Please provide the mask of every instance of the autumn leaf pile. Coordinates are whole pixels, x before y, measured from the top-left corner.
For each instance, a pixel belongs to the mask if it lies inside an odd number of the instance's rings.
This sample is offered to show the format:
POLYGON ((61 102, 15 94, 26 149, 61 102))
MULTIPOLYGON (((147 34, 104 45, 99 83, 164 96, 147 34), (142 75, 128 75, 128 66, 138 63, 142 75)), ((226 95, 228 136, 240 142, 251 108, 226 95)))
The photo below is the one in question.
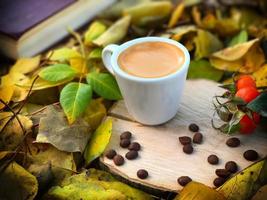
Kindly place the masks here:
MULTIPOLYGON (((99 197, 103 199, 153 199, 150 195, 119 182, 110 175, 100 170, 91 169, 91 163, 101 155, 109 141, 112 129, 112 122, 108 120, 101 124, 102 119, 113 102, 122 98, 119 88, 114 77, 105 70, 101 58, 102 49, 108 44, 124 42, 134 38, 151 35, 170 38, 184 44, 190 52, 191 61, 187 79, 203 78, 226 83, 232 83, 232 75, 250 74, 255 80, 256 86, 264 90, 267 85, 267 67, 266 63, 267 47, 267 31, 266 4, 264 0, 252 1, 229 1, 225 0, 215 1, 185 0, 178 3, 174 1, 130 0, 121 0, 102 13, 83 30, 76 32, 68 28, 72 37, 67 43, 35 57, 19 59, 9 68, 9 72, 1 77, 0 96, 0 182, 6 184, 1 184, 0 191, 0 199, 81 199, 95 199, 99 197), (85 166, 88 170, 82 170, 85 166)), ((191 185, 189 191, 199 191, 206 194, 208 199, 214 198, 221 199, 244 200, 254 195, 261 185, 266 184, 266 178, 262 173, 266 168, 266 159, 248 169, 255 171, 254 175, 249 176, 249 172, 244 171, 247 176, 237 174, 238 182, 231 179, 217 191, 211 189, 201 185, 191 185), (247 187, 254 189, 246 192, 247 187), (229 192, 233 185, 237 186, 229 192)), ((185 199, 189 192, 185 191, 176 199, 185 199)))

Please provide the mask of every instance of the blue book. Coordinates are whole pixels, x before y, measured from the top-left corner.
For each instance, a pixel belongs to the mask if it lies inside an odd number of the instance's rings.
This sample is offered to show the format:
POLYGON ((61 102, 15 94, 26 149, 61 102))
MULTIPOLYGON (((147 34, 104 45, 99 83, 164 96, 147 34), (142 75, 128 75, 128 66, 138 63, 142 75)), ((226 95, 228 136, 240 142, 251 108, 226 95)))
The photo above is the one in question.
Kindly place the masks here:
POLYGON ((48 48, 68 35, 67 27, 70 27, 75 30, 83 25, 104 9, 114 2, 114 0, 38 0, 0 0, 0 53, 8 57, 15 59, 22 57, 30 57, 48 48))

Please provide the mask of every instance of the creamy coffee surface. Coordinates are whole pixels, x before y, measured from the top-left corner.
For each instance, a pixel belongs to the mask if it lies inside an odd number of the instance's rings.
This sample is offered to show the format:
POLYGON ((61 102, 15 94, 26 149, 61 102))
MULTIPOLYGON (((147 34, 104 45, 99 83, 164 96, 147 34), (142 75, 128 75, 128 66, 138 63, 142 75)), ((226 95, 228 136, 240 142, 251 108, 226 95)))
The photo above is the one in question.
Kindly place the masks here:
POLYGON ((185 60, 185 56, 182 50, 174 45, 168 43, 162 42, 144 42, 132 46, 128 48, 119 55, 118 63, 120 68, 127 73, 134 76, 145 78, 157 78, 161 77, 166 76, 175 72, 182 66, 185 60))

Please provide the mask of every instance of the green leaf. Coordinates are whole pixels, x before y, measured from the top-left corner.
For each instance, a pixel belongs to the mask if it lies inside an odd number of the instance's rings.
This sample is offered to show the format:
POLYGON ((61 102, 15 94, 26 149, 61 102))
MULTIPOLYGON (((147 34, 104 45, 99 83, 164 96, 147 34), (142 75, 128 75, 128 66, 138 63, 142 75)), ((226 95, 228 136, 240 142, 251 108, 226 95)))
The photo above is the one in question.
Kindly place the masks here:
POLYGON ((43 79, 52 82, 60 82, 67 79, 71 79, 75 77, 76 73, 76 71, 68 65, 66 64, 54 64, 56 65, 52 65, 45 68, 39 72, 39 76, 43 79))
POLYGON ((264 92, 262 93, 256 98, 247 105, 248 108, 255 112, 256 112, 261 115, 265 117, 267 117, 267 92, 264 92))
POLYGON ((67 48, 61 48, 50 52, 47 57, 51 60, 62 61, 69 61, 71 59, 76 58, 80 58, 82 57, 80 53, 77 51, 73 49, 67 48))
POLYGON ((95 92, 102 97, 109 100, 118 100, 122 98, 118 85, 115 79, 111 74, 106 73, 102 73, 92 72, 94 73, 89 73, 87 76, 87 81, 92 87, 95 92))
POLYGON ((111 135, 112 131, 112 120, 110 119, 108 119, 100 125, 94 133, 89 141, 85 150, 84 157, 87 166, 92 161, 101 155, 104 151, 110 140, 111 135))
POLYGON ((92 50, 89 55, 89 59, 101 59, 102 55, 102 48, 96 48, 92 50))
POLYGON ((86 45, 90 45, 91 44, 93 40, 97 39, 98 37, 106 31, 107 27, 103 24, 100 22, 96 22, 98 21, 94 22, 90 25, 90 26, 86 32, 84 37, 85 37, 84 41, 86 45))
POLYGON ((188 73, 188 78, 191 79, 197 79, 201 78, 208 79, 216 81, 219 81, 222 77, 224 73, 223 71, 216 69, 210 65, 209 61, 205 60, 201 59, 203 60, 194 60, 190 62, 190 65, 188 73))
POLYGON ((242 30, 241 32, 240 30, 240 33, 233 37, 229 43, 228 47, 229 45, 229 47, 234 46, 238 44, 240 44, 248 41, 248 34, 246 30, 242 30))
POLYGON ((101 46, 105 46, 109 44, 116 43, 120 42, 126 35, 128 31, 128 27, 129 27, 131 21, 131 17, 129 16, 124 16, 124 17, 115 22, 112 26, 107 29, 102 35, 95 40, 93 40, 93 43, 96 45, 101 46))
POLYGON ((71 124, 84 112, 92 97, 92 90, 91 86, 87 84, 73 82, 66 85, 61 92, 60 97, 60 102, 67 117, 70 124, 71 124))

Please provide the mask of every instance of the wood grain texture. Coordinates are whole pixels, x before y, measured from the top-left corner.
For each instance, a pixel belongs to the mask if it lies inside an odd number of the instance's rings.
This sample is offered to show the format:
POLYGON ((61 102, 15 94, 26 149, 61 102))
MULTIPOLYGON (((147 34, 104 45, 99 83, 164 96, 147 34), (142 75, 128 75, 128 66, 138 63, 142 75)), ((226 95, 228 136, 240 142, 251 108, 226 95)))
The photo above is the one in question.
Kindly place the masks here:
POLYGON ((124 149, 119 146, 119 137, 122 132, 129 131, 133 132, 133 137, 132 141, 137 141, 141 144, 142 148, 137 159, 132 161, 125 159, 126 163, 122 166, 115 166, 111 160, 101 156, 101 163, 107 167, 111 172, 119 175, 133 182, 142 184, 149 187, 159 189, 163 191, 170 191, 177 192, 183 188, 177 182, 177 178, 185 175, 190 176, 193 180, 198 181, 213 187, 213 181, 216 177, 214 169, 223 168, 226 162, 232 160, 237 162, 240 170, 253 163, 243 159, 243 152, 248 149, 254 149, 259 152, 261 158, 267 154, 267 134, 259 131, 250 136, 235 135, 241 139, 241 146, 235 148, 231 148, 225 145, 226 140, 230 137, 215 130, 211 126, 211 118, 213 114, 212 97, 216 94, 220 94, 224 91, 218 87, 216 83, 204 80, 198 80, 194 81, 187 81, 182 103, 178 112, 174 119, 160 126, 145 126, 134 121, 128 113, 123 101, 118 102, 110 111, 109 118, 113 118, 113 134, 109 145, 107 149, 114 149, 123 156, 127 153, 127 149, 124 149), (184 154, 182 150, 182 146, 178 141, 178 137, 186 135, 192 137, 193 133, 188 130, 188 125, 193 122, 197 123, 200 127, 200 130, 204 136, 202 144, 194 144, 194 152, 190 155, 184 154), (149 172, 149 178, 142 180, 138 179, 136 175, 137 170, 143 168, 149 172), (210 165, 207 161, 207 157, 211 154, 215 154, 219 157, 220 161, 218 165, 210 165))

